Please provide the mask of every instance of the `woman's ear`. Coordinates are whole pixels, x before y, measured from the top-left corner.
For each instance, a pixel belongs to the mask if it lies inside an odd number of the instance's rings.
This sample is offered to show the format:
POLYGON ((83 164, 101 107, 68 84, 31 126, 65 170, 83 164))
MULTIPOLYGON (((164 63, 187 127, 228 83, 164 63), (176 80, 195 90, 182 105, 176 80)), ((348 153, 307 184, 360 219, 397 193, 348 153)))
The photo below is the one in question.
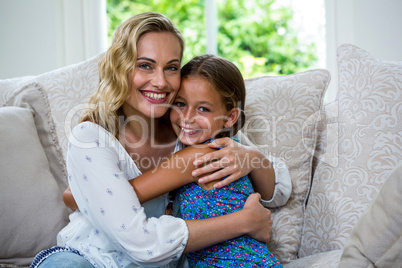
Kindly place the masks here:
POLYGON ((233 126, 237 121, 241 113, 241 112, 240 108, 236 107, 230 110, 227 115, 227 119, 224 125, 225 128, 229 128, 233 126))

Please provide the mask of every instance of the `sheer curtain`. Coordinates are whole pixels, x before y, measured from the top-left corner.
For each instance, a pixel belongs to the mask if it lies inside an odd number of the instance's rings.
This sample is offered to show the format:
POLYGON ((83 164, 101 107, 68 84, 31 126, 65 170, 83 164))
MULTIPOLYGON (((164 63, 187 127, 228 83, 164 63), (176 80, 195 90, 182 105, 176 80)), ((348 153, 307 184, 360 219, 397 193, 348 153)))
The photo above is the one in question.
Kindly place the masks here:
POLYGON ((64 57, 66 66, 92 57, 106 50, 107 48, 107 30, 106 7, 106 0, 63 0, 63 9, 64 45, 64 57))

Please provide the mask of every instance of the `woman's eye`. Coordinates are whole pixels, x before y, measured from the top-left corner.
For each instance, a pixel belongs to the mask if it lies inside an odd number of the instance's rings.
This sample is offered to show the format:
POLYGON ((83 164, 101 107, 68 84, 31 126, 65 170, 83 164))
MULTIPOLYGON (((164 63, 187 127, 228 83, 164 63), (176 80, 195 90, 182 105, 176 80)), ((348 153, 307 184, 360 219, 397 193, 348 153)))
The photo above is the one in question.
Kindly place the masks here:
POLYGON ((208 108, 204 107, 200 107, 199 110, 202 112, 209 112, 210 110, 208 108))
POLYGON ((176 71, 180 69, 176 66, 170 66, 166 69, 170 71, 176 71))
POLYGON ((140 65, 139 63, 139 68, 144 69, 150 69, 151 67, 149 64, 145 63, 141 63, 140 65))

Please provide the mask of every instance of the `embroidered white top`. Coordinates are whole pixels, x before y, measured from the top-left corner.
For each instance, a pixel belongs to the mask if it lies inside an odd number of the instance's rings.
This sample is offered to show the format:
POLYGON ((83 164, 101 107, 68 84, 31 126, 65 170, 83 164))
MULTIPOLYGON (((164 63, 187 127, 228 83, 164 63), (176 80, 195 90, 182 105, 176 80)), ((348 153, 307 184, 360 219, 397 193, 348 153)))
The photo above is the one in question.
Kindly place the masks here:
MULTIPOLYGON (((70 215, 70 223, 58 233, 58 244, 68 246, 77 250, 81 253, 96 267, 182 267, 183 259, 179 260, 188 240, 188 231, 185 221, 179 218, 164 215, 164 210, 169 201, 167 194, 154 199, 141 205, 136 195, 128 181, 142 174, 130 156, 117 139, 104 129, 96 124, 89 122, 84 122, 75 127, 70 136, 67 157, 67 168, 69 184, 80 211, 76 211, 70 215)), ((271 159, 274 164, 276 179, 276 188, 272 200, 262 202, 267 206, 284 205, 289 197, 291 187, 289 174, 285 165, 279 159, 271 159)), ((182 145, 178 141, 175 152, 181 149, 182 145)))

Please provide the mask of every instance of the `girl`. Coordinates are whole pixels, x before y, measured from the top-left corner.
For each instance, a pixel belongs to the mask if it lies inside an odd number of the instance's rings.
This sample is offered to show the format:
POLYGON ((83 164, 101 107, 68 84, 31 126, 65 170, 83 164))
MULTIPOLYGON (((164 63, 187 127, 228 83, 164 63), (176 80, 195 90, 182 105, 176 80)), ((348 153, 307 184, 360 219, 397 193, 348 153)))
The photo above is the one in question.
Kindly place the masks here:
MULTIPOLYGON (((213 55, 205 55, 194 58, 181 69, 182 81, 181 88, 174 102, 174 106, 170 114, 172 126, 180 141, 187 146, 197 144, 207 143, 216 138, 223 137, 231 137, 244 125, 244 118, 245 86, 240 71, 229 61, 213 55)), ((178 197, 181 215, 185 219, 201 219, 214 217, 234 212, 242 208, 249 194, 255 192, 247 175, 223 188, 216 189, 210 184, 201 184, 194 182, 178 188, 178 197)), ((266 245, 247 236, 240 236, 198 251, 187 254, 190 267, 282 267, 274 255, 269 252, 266 245)), ((275 186, 272 177, 261 174, 256 174, 252 171, 252 177, 266 178, 258 181, 267 185, 257 185, 264 200, 272 197, 275 186)))

